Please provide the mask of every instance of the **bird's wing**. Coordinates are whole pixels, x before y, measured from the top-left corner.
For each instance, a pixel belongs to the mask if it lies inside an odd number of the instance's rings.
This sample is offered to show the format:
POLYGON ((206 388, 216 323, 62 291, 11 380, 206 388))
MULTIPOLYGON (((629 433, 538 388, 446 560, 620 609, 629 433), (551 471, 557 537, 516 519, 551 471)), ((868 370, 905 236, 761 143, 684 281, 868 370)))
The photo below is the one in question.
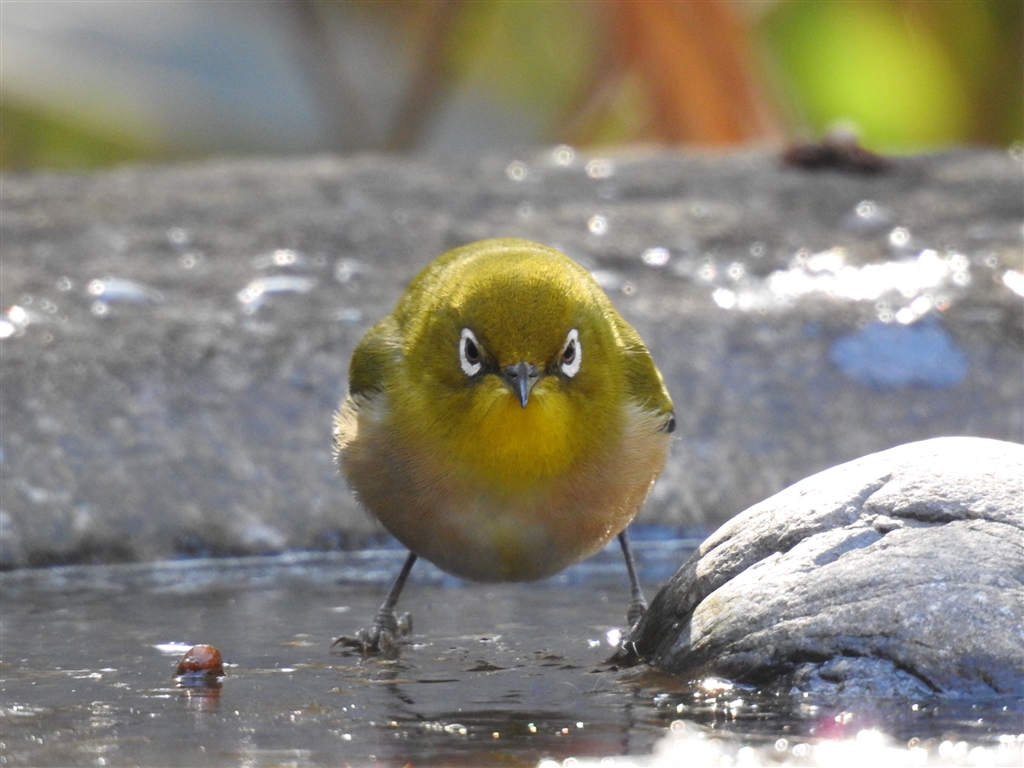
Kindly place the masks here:
POLYGON ((356 346, 351 359, 349 371, 349 396, 353 398, 367 397, 384 390, 390 375, 401 362, 401 337, 396 323, 393 317, 389 315, 371 327, 356 346))
POLYGON ((630 399, 646 411, 650 411, 664 417, 664 431, 672 431, 674 424, 674 415, 673 404, 662 377, 646 347, 637 332, 623 320, 618 321, 618 332, 624 346, 624 356, 626 387, 630 399))

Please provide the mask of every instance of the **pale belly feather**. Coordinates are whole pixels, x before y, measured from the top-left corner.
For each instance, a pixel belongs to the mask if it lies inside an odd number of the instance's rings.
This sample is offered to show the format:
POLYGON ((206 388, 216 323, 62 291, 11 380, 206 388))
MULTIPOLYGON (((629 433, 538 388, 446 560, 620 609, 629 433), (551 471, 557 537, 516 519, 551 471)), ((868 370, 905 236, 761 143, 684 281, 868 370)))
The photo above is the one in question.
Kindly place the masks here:
POLYGON ((460 459, 396 440, 382 426, 381 403, 363 402, 357 410, 347 405, 338 416, 336 428, 349 431, 339 442, 343 467, 362 502, 403 545, 451 574, 477 581, 529 581, 545 578, 598 551, 630 522, 642 505, 667 456, 670 436, 658 430, 657 416, 628 406, 619 435, 609 435, 599 451, 575 461, 571 467, 555 476, 496 489, 492 482, 484 489, 474 478, 480 473, 460 459))

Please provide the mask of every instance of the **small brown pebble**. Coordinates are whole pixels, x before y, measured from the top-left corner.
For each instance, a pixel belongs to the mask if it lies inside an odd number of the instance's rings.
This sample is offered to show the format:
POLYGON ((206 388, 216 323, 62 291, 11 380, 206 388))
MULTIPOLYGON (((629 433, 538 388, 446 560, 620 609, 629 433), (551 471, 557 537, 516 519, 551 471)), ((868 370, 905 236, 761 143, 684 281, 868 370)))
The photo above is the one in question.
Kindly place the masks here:
POLYGON ((224 675, 223 663, 221 654, 216 647, 209 645, 196 645, 189 649, 178 663, 176 676, 203 677, 218 677, 224 675))

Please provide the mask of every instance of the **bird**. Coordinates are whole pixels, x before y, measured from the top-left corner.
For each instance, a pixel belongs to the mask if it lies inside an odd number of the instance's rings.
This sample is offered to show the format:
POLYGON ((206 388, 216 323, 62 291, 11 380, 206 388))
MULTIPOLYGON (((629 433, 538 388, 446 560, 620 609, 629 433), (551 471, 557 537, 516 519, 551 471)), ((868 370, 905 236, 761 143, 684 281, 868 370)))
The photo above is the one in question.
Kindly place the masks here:
POLYGON ((544 579, 595 553, 618 536, 630 582, 629 624, 636 625, 646 609, 626 533, 667 461, 675 420, 673 404, 661 375, 639 334, 616 310, 591 273, 557 249, 524 239, 498 238, 469 243, 438 256, 414 278, 392 312, 371 326, 354 349, 349 368, 348 391, 333 419, 334 458, 362 506, 409 551, 403 567, 370 627, 334 639, 332 645, 358 649, 365 655, 388 654, 412 631, 408 614, 397 617, 394 609, 413 565, 420 556, 452 575, 477 582, 528 582, 544 579))

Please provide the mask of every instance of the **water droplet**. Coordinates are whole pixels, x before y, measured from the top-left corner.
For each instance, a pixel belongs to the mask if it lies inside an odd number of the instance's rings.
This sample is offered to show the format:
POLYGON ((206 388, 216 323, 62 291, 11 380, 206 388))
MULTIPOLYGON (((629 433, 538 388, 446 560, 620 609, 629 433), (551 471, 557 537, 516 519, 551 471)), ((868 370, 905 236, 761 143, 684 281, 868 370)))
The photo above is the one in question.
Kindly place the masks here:
POLYGON ((608 230, 608 221, 605 216, 595 215, 588 220, 588 230, 593 234, 597 236, 602 236, 606 234, 608 230))
POLYGON ((889 241, 892 246, 898 248, 903 248, 910 244, 911 234, 909 229, 905 227, 896 227, 889 233, 889 241))
POLYGON ((254 266, 258 269, 286 268, 296 266, 304 266, 308 263, 304 255, 294 249, 288 248, 279 248, 270 252, 257 256, 254 260, 254 266))
POLYGON ((278 249, 273 252, 272 257, 273 263, 278 266, 286 266, 295 264, 298 259, 298 255, 297 252, 291 249, 278 249))
POLYGON ((62 276, 57 280, 56 285, 57 289, 63 292, 69 291, 74 287, 74 283, 70 278, 66 276, 62 276))
POLYGON ((179 227, 173 227, 168 229, 166 235, 171 244, 177 246, 183 246, 187 244, 189 238, 186 229, 179 227))
POLYGON ((341 258, 336 262, 334 270, 334 277, 336 281, 343 284, 347 284, 364 273, 366 271, 365 266, 360 260, 349 258, 341 258))
POLYGON ((593 179, 601 179, 608 178, 614 174, 614 165, 613 160, 602 158, 600 159, 591 159, 586 165, 586 172, 589 177, 593 179))
POLYGON ((575 158, 576 152, 571 146, 565 145, 559 145, 552 151, 552 157, 555 163, 562 166, 567 166, 571 164, 575 158))
POLYGON ((862 200, 855 208, 856 215, 862 219, 869 220, 876 216, 878 210, 876 204, 870 200, 862 200))
POLYGON ((642 261, 649 266, 656 267, 661 267, 668 263, 670 257, 670 253, 667 248, 661 247, 652 247, 644 251, 641 256, 642 261))
POLYGON ((527 175, 527 167, 520 161, 516 160, 511 162, 506 168, 506 174, 510 180, 519 182, 525 179, 527 175))
POLYGON ((534 213, 533 206, 528 202, 522 202, 517 206, 516 213, 519 218, 524 219, 530 218, 534 213))
POLYGON ((948 256, 949 267, 954 271, 965 271, 969 269, 970 265, 970 260, 965 255, 954 252, 948 256))
POLYGON ((737 298, 735 293, 724 288, 720 288, 713 291, 712 298, 716 305, 725 310, 734 308, 737 302, 737 298))

